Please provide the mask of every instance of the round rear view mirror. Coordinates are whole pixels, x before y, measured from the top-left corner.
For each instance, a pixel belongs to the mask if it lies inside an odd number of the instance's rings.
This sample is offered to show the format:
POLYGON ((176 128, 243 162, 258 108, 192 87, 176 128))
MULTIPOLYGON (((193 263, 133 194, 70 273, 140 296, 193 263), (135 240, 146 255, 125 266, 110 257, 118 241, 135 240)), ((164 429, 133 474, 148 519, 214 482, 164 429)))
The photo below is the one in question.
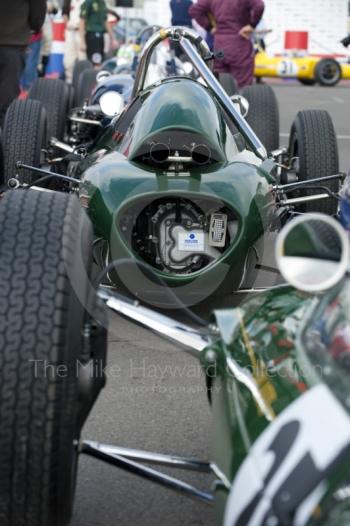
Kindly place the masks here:
POLYGON ((297 289, 307 292, 320 292, 329 289, 338 283, 345 275, 349 265, 349 240, 345 231, 336 220, 328 216, 314 213, 298 217, 286 225, 278 236, 276 246, 276 258, 279 269, 285 280, 297 289))

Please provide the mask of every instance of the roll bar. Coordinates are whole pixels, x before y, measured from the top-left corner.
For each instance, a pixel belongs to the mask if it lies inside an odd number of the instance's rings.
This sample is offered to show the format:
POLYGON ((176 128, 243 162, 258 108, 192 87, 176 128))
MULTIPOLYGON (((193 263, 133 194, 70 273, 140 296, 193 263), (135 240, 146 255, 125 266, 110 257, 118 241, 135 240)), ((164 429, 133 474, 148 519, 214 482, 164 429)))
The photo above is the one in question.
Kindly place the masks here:
POLYGON ((192 30, 187 28, 177 27, 171 27, 167 29, 161 29, 152 36, 145 45, 136 74, 132 97, 136 97, 144 88, 146 77, 152 54, 155 48, 159 43, 168 38, 178 43, 194 67, 210 89, 215 97, 224 109, 233 120, 237 128, 253 151, 260 159, 265 160, 267 157, 267 152, 264 146, 260 140, 237 109, 231 99, 207 65, 205 60, 212 58, 211 52, 205 40, 192 30))
POLYGON ((176 27, 172 27, 165 29, 161 29, 152 35, 145 45, 142 52, 139 65, 137 70, 132 95, 134 98, 143 90, 149 65, 151 60, 152 53, 159 43, 169 38, 173 41, 179 42, 181 37, 183 36, 195 44, 204 59, 210 55, 210 50, 206 42, 197 34, 192 30, 188 28, 176 27))

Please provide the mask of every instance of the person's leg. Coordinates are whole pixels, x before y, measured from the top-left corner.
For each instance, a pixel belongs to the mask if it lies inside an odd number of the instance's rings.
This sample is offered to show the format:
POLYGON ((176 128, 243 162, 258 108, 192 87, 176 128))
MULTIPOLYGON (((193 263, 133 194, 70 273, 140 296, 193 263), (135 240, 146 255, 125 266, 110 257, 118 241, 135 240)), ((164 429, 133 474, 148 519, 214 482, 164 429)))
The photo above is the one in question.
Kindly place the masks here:
POLYGON ((253 84, 254 76, 255 55, 252 43, 249 41, 244 41, 241 38, 234 47, 233 45, 231 50, 227 50, 226 59, 230 66, 230 71, 235 78, 239 89, 241 89, 245 86, 253 84))
POLYGON ((80 45, 80 35, 79 31, 75 31, 74 39, 74 43, 76 52, 76 54, 79 60, 86 60, 87 56, 86 57, 86 52, 81 50, 80 45))
POLYGON ((97 39, 98 45, 98 53, 99 57, 96 56, 96 63, 97 65, 101 65, 104 60, 105 56, 105 44, 104 33, 98 33, 97 39))
POLYGON ((66 81, 70 83, 72 80, 72 76, 74 64, 75 61, 78 57, 75 40, 75 35, 78 31, 67 29, 65 35, 65 50, 64 59, 65 75, 66 81))
POLYGON ((99 33, 87 32, 86 37, 87 57, 95 66, 99 66, 103 62, 104 52, 104 38, 103 33, 99 33))
POLYGON ((215 60, 214 63, 214 74, 218 77, 220 73, 230 73, 230 64, 226 62, 223 60, 215 60))
POLYGON ((236 63, 232 63, 230 66, 230 72, 234 77, 237 83, 239 90, 246 86, 253 84, 254 78, 254 59, 251 60, 246 60, 240 65, 236 63))
POLYGON ((94 33, 88 32, 87 31, 85 35, 86 45, 86 52, 88 60, 90 60, 92 63, 92 56, 95 50, 95 44, 94 33))
POLYGON ((34 82, 38 77, 38 66, 40 55, 41 44, 41 40, 37 40, 29 44, 26 53, 25 68, 21 78, 21 85, 24 90, 28 91, 34 82))
POLYGON ((0 127, 3 127, 3 124, 7 108, 10 104, 20 93, 20 79, 24 66, 24 50, 20 48, 0 46, 0 127))

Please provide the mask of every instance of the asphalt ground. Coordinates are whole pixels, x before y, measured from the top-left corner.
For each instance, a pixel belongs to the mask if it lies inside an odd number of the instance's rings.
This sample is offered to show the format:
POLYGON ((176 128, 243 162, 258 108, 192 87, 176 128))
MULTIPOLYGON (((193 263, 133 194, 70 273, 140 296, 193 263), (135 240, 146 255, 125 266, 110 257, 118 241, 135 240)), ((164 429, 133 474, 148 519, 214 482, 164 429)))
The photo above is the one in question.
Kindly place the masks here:
MULTIPOLYGON (((84 438, 117 445, 205 459, 210 459, 211 441, 211 414, 207 401, 203 377, 195 359, 149 333, 125 321, 112 322, 109 343, 109 376, 107 385, 95 406, 83 431, 84 438)), ((75 508, 71 526, 207 526, 215 524, 214 511, 206 505, 189 499, 93 459, 82 456, 79 466, 75 508)), ((294 117, 300 109, 327 109, 333 118, 339 141, 340 165, 342 170, 350 170, 350 86, 345 84, 335 88, 304 87, 296 83, 273 85, 280 103, 281 125, 281 145, 288 144, 288 134, 294 117)), ((175 476, 183 476, 185 480, 204 489, 210 488, 211 478, 178 472, 170 472, 175 476)), ((209 311, 212 305, 207 305, 205 310, 209 311)))

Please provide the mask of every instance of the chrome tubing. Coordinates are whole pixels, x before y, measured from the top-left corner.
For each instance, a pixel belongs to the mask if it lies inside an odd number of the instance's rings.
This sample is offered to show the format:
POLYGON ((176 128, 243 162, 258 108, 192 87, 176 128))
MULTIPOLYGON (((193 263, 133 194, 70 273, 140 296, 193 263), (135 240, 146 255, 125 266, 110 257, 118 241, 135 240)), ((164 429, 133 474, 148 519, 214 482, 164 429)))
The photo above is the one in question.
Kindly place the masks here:
POLYGON ((198 53, 192 43, 183 35, 180 39, 180 46, 202 78, 203 78, 208 86, 213 92, 218 101, 232 118, 239 131, 244 137, 249 145, 257 156, 263 160, 267 159, 267 152, 265 147, 255 133, 248 124, 244 118, 236 108, 234 103, 214 75, 208 68, 202 57, 198 53))
POLYGON ((84 443, 107 454, 112 455, 120 456, 131 460, 165 466, 185 470, 207 473, 211 473, 212 470, 210 462, 201 461, 194 459, 185 458, 172 455, 167 455, 122 447, 99 443, 95 441, 84 441, 84 443))
POLYGON ((144 88, 145 82, 153 51, 159 43, 168 38, 179 41, 182 36, 190 40, 196 45, 203 56, 210 56, 210 50, 206 42, 193 31, 187 28, 177 27, 171 27, 166 29, 162 29, 157 32, 148 40, 143 49, 137 70, 132 94, 132 98, 136 97, 144 88))
POLYGON ((314 185, 318 183, 323 183, 326 181, 341 179, 345 179, 347 173, 341 173, 337 174, 328 176, 309 179, 305 181, 298 181, 290 183, 277 185, 273 186, 273 190, 281 190, 282 192, 288 189, 296 189, 299 187, 307 189, 309 185, 314 185))
POLYGON ((80 450, 84 451, 85 446, 102 452, 106 455, 120 457, 140 463, 146 463, 193 472, 211 474, 213 474, 224 487, 229 490, 232 486, 226 476, 215 463, 201 460, 157 453, 123 447, 100 443, 95 441, 84 440, 80 446, 80 450))
POLYGON ((52 137, 49 141, 50 146, 56 147, 57 148, 69 153, 74 153, 74 148, 71 146, 61 141, 54 137, 52 137))
POLYGON ((214 493, 203 491, 187 483, 143 465, 120 455, 113 455, 106 453, 103 449, 88 442, 83 442, 80 453, 91 456, 112 465, 150 481, 178 492, 181 494, 197 499, 208 504, 212 504, 214 501, 214 493))
POLYGON ((174 343, 179 344, 189 351, 192 351, 196 356, 212 343, 210 336, 201 333, 189 326, 157 312, 149 308, 141 306, 138 302, 133 302, 104 288, 100 287, 98 291, 98 296, 106 305, 111 311, 125 318, 151 330, 160 336, 174 343))
POLYGON ((278 204, 281 206, 285 206, 295 204, 305 203, 308 202, 331 198, 332 196, 326 193, 322 193, 324 194, 318 194, 307 196, 296 198, 284 199, 280 200, 278 204))
POLYGON ((100 127, 103 127, 102 123, 99 121, 98 121, 91 119, 81 117, 71 116, 69 118, 72 122, 85 124, 92 125, 100 127))

